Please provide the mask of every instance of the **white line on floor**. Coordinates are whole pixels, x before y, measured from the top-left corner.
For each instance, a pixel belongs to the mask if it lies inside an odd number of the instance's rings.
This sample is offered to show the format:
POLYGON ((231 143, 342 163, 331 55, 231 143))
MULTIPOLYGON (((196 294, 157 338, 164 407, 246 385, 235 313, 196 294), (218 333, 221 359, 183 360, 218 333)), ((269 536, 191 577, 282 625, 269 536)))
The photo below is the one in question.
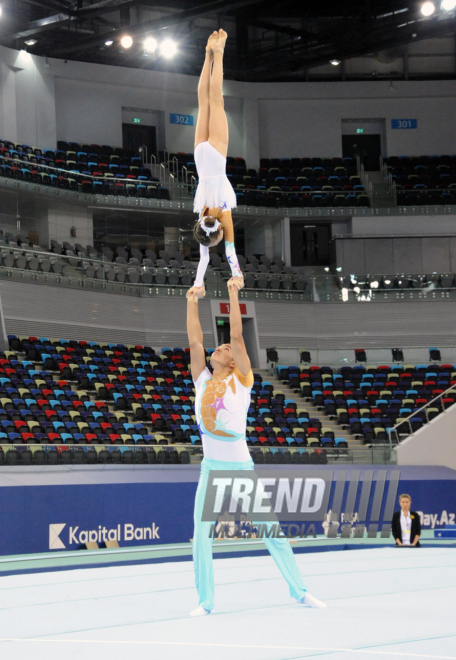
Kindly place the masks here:
POLYGON ((158 641, 154 640, 143 641, 133 640, 91 640, 69 639, 44 639, 32 638, 28 639, 14 638, 2 638, 0 642, 53 643, 89 644, 156 645, 179 646, 192 646, 222 648, 243 649, 259 649, 289 651, 312 651, 335 652, 360 653, 367 653, 379 655, 408 657, 415 658, 431 658, 435 660, 456 660, 456 656, 446 656, 431 654, 405 653, 390 651, 382 651, 363 648, 359 649, 347 648, 316 647, 294 646, 256 645, 228 644, 193 642, 158 641))

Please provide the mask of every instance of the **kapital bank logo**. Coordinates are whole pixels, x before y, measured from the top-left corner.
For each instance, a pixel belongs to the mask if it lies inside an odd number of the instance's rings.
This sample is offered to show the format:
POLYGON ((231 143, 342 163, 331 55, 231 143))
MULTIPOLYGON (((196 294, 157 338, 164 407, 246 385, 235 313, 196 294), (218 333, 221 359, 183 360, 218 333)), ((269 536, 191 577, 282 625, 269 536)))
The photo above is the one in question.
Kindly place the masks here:
POLYGON ((120 542, 124 541, 143 540, 151 540, 160 539, 159 532, 159 527, 153 522, 150 527, 136 527, 131 523, 119 524, 111 529, 101 525, 93 529, 82 529, 78 526, 69 526, 66 531, 67 523, 49 524, 49 550, 59 550, 76 545, 92 542, 102 543, 108 541, 115 541, 120 542), (64 540, 60 537, 64 536, 64 540))

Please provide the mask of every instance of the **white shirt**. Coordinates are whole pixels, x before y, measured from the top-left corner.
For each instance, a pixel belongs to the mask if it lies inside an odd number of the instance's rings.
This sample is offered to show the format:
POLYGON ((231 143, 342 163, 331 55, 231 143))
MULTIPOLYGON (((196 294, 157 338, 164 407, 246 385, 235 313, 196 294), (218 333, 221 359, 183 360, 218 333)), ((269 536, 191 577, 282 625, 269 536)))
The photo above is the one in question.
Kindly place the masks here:
POLYGON ((250 394, 254 380, 252 370, 247 376, 243 376, 237 368, 223 380, 213 380, 211 373, 206 367, 195 382, 196 395, 195 402, 195 410, 196 418, 201 434, 204 456, 208 459, 231 462, 244 462, 250 460, 250 456, 246 442, 246 435, 247 415, 250 404, 250 394))
POLYGON ((405 516, 403 511, 401 511, 400 521, 402 534, 402 541, 403 545, 411 545, 411 527, 412 521, 410 515, 410 510, 405 516))

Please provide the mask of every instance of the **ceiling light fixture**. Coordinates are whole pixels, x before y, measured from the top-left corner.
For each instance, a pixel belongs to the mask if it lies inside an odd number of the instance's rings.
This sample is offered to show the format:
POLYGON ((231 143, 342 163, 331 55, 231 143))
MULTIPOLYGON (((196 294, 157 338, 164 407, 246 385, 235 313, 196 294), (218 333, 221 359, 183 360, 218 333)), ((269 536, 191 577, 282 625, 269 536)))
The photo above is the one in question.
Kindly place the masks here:
POLYGON ((108 40, 105 42, 105 46, 109 46, 108 47, 112 45, 113 44, 113 40, 108 40))
POLYGON ((432 15, 435 11, 435 6, 433 2, 427 1, 428 2, 424 2, 421 6, 421 12, 423 16, 427 17, 432 15))
POLYGON ((30 40, 26 40, 25 43, 28 46, 32 46, 36 44, 37 42, 37 40, 35 39, 28 39, 30 40))
POLYGON ((332 59, 331 61, 330 59, 330 64, 334 66, 339 66, 341 63, 341 61, 337 59, 332 59))
POLYGON ((127 35, 123 37, 122 38, 120 42, 123 48, 128 49, 133 45, 133 39, 131 36, 127 35))
POLYGON ((149 38, 146 38, 143 45, 146 53, 153 53, 156 51, 157 47, 158 44, 156 39, 152 37, 147 37, 149 38))
POLYGON ((442 10, 451 11, 456 8, 456 0, 442 0, 441 5, 442 10))
POLYGON ((170 39, 166 39, 161 43, 160 49, 161 55, 167 59, 171 59, 173 57, 177 54, 177 46, 175 42, 170 39))

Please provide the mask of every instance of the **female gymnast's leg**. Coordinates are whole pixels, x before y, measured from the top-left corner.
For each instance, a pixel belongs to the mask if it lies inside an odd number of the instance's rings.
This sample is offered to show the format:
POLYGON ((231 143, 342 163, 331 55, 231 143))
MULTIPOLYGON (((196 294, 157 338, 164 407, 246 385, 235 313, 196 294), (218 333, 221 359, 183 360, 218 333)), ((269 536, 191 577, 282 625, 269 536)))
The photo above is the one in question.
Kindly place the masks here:
POLYGON ((218 32, 214 31, 207 42, 205 59, 198 86, 198 115, 195 133, 195 148, 199 143, 207 141, 209 136, 210 94, 210 89, 211 71, 213 60, 213 55, 212 46, 218 39, 218 32))
POLYGON ((227 154, 229 137, 228 132, 228 125, 226 115, 224 108, 224 101, 222 92, 223 78, 223 58, 226 41, 228 35, 225 31, 221 29, 218 34, 218 39, 212 43, 213 61, 213 65, 212 74, 210 78, 209 101, 210 110, 209 117, 209 127, 208 140, 210 144, 226 158, 227 154))

